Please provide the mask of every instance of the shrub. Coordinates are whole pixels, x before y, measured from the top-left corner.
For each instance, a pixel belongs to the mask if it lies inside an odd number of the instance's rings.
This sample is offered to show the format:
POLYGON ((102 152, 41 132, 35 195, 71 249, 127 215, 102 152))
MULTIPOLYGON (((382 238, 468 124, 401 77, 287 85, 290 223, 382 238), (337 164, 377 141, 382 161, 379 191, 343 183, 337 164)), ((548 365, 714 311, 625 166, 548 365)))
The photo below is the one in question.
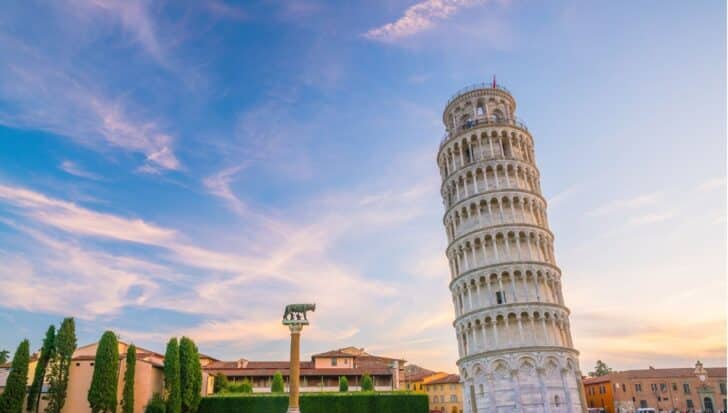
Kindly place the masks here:
POLYGON ((371 378, 370 375, 365 373, 362 377, 361 382, 361 391, 373 391, 374 389, 373 383, 371 378))
MULTIPOLYGON (((309 413, 427 413, 429 408, 427 394, 400 392, 386 392, 348 393, 330 392, 328 393, 301 393, 300 398, 300 408, 302 412, 309 413)), ((198 413, 284 413, 288 405, 288 396, 281 394, 256 394, 252 395, 224 395, 212 396, 203 398, 199 407, 198 413)))
POLYGON ((284 386, 284 382, 283 377, 279 370, 275 372, 277 373, 274 374, 271 386, 271 392, 276 393, 280 393, 284 392, 285 387, 284 386))
POLYGON ((222 393, 243 393, 248 394, 253 393, 253 389, 251 384, 248 379, 244 379, 243 381, 239 382, 229 382, 227 386, 223 388, 222 393))
POLYGON ((145 413, 166 413, 166 403, 162 397, 159 393, 155 393, 148 403, 145 408, 145 413))
POLYGON ((344 376, 340 376, 339 379, 339 391, 342 392, 347 392, 348 390, 348 381, 346 377, 344 376))
POLYGON ((222 373, 218 373, 214 378, 214 382, 213 391, 214 393, 218 393, 222 391, 229 385, 229 380, 228 382, 227 376, 222 373))

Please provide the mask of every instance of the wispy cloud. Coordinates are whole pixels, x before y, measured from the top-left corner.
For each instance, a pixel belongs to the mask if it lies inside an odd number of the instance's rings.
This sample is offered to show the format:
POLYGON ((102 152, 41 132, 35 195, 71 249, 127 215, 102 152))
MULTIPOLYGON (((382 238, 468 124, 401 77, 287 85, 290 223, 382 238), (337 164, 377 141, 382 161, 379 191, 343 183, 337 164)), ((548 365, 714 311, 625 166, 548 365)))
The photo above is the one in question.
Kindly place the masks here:
POLYGON ((639 195, 635 197, 625 199, 621 199, 609 202, 587 212, 587 215, 592 216, 603 216, 618 211, 628 209, 632 209, 655 204, 661 199, 661 192, 654 192, 639 195))
POLYGON ((410 36, 432 28, 439 21, 447 19, 462 9, 473 6, 486 3, 486 0, 425 0, 410 7, 404 12, 403 16, 392 22, 369 30, 362 35, 368 39, 386 42, 392 42, 402 38, 410 36))
POLYGON ((63 160, 59 166, 59 168, 68 174, 83 178, 94 180, 101 180, 100 176, 84 169, 74 162, 69 160, 63 160))
POLYGON ((676 213, 675 211, 664 211, 660 212, 655 212, 642 215, 636 217, 630 220, 630 224, 634 225, 655 223, 665 221, 675 217, 676 213))
POLYGON ((39 51, 17 40, 6 37, 0 32, 0 46, 14 55, 13 63, 0 66, 0 94, 13 103, 0 108, 0 124, 12 127, 42 130, 69 137, 79 142, 95 148, 113 147, 144 154, 146 166, 152 170, 175 170, 180 168, 180 163, 173 151, 173 137, 159 126, 157 121, 146 119, 140 114, 133 115, 129 112, 143 112, 138 109, 130 109, 130 104, 120 99, 110 99, 90 86, 94 82, 87 78, 69 74, 39 51))

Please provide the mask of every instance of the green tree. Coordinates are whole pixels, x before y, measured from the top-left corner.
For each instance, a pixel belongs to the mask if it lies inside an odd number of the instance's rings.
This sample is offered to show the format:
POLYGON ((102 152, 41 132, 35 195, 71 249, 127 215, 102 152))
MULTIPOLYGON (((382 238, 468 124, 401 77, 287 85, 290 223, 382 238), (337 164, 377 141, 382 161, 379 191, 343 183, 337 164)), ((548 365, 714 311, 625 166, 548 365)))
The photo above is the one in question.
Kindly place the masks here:
POLYGON ((136 361, 136 347, 132 343, 127 349, 125 364, 123 396, 121 401, 122 413, 133 413, 134 409, 134 385, 136 361))
POLYGON ((0 365, 3 364, 7 363, 8 359, 10 354, 8 350, 0 350, 0 365))
POLYGON ((285 391, 285 387, 283 377, 280 371, 276 371, 273 377, 273 379, 271 385, 271 392, 276 393, 281 393, 285 391))
POLYGON ((165 397, 167 405, 166 410, 167 413, 181 413, 181 399, 180 376, 180 368, 179 345, 176 337, 170 339, 166 348, 164 364, 164 377, 165 397))
POLYGON ((30 359, 29 348, 29 341, 26 339, 21 342, 18 347, 13 358, 10 371, 6 381, 5 389, 0 398, 0 412, 5 413, 21 413, 26 393, 26 385, 28 377, 29 359, 30 359))
POLYGON ((214 378, 213 392, 218 393, 222 391, 229 385, 229 380, 228 382, 227 376, 222 373, 218 373, 214 378))
POLYGON ((115 412, 117 404, 118 381, 119 369, 119 360, 118 341, 115 334, 111 331, 106 331, 102 336, 98 345, 95 357, 93 374, 91 384, 88 393, 87 399, 93 413, 100 413, 115 412))
POLYGON ((163 397, 158 393, 154 393, 153 397, 148 403, 145 408, 144 413, 166 413, 166 405, 163 397))
POLYGON ((606 363, 605 363, 601 360, 597 360, 595 368, 595 371, 589 372, 589 375, 593 377, 603 376, 611 373, 612 369, 608 367, 606 363))
POLYGON ((69 371, 72 356, 77 346, 77 341, 75 333, 75 324, 74 319, 69 317, 64 319, 56 335, 55 342, 55 352, 49 363, 51 367, 49 378, 49 402, 46 408, 46 413, 60 413, 65 403, 67 391, 69 371))
POLYGON ((340 376, 339 379, 339 391, 342 392, 348 392, 348 381, 346 377, 344 376, 340 376))
POLYGON ((361 381, 361 391, 373 391, 374 389, 373 383, 371 378, 369 374, 367 373, 366 373, 362 376, 361 381))
POLYGON ((194 342, 190 339, 186 337, 182 337, 179 344, 180 370, 181 405, 183 413, 192 413, 196 412, 200 402, 201 394, 202 371, 200 361, 199 352, 194 342))
POLYGON ((252 385, 248 379, 246 377, 240 384, 237 389, 238 392, 243 393, 253 393, 253 390, 252 385))
POLYGON ((27 400, 26 410, 30 412, 37 412, 39 408, 40 396, 49 360, 53 357, 55 345, 55 325, 50 325, 46 333, 37 363, 35 368, 33 381, 29 390, 29 394, 27 400))

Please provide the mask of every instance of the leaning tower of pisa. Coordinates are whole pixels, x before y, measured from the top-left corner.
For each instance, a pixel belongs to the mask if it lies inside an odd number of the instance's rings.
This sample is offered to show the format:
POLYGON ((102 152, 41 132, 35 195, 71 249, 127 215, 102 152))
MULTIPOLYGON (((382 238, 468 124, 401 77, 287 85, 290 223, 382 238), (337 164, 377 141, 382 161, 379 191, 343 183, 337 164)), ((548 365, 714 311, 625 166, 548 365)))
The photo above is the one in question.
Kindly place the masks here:
POLYGON ((458 365, 464 388, 465 413, 541 412, 546 413, 580 413, 585 411, 586 403, 581 389, 578 353, 573 347, 569 322, 569 311, 564 302, 561 286, 561 272, 555 262, 553 245, 554 237, 548 226, 546 202, 541 193, 539 172, 535 162, 533 137, 525 125, 515 117, 516 102, 510 92, 495 83, 464 88, 448 101, 443 114, 443 121, 447 131, 441 142, 437 157, 442 179, 441 192, 446 212, 443 220, 448 240, 447 255, 451 273, 450 287, 456 316, 454 323, 459 351, 458 365))

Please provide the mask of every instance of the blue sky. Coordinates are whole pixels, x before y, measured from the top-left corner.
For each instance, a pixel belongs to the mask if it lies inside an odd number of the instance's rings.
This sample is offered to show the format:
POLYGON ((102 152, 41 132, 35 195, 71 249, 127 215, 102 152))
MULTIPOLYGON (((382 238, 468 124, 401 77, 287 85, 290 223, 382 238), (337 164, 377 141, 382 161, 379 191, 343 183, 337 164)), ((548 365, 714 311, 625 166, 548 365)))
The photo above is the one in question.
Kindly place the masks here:
POLYGON ((175 2, 68 0, 49 3, 12 2, 0 8, 0 165, 0 348, 11 348, 25 336, 37 347, 47 326, 70 314, 77 317, 81 344, 95 341, 104 329, 115 329, 123 339, 160 351, 169 336, 186 334, 198 341, 203 352, 225 359, 286 359, 287 332, 278 322, 285 302, 314 301, 319 305, 303 342, 303 355, 351 344, 436 369, 455 371, 456 347, 454 334, 435 153, 442 133, 441 111, 448 98, 459 88, 496 77, 518 99, 518 114, 532 130, 559 263, 563 270, 566 300, 572 311, 572 330, 585 372, 600 358, 615 368, 691 366, 698 357, 709 365, 725 365, 725 215, 726 203, 725 5, 721 2, 550 2, 455 0, 336 2, 270 0, 237 4, 227 0, 175 2))

